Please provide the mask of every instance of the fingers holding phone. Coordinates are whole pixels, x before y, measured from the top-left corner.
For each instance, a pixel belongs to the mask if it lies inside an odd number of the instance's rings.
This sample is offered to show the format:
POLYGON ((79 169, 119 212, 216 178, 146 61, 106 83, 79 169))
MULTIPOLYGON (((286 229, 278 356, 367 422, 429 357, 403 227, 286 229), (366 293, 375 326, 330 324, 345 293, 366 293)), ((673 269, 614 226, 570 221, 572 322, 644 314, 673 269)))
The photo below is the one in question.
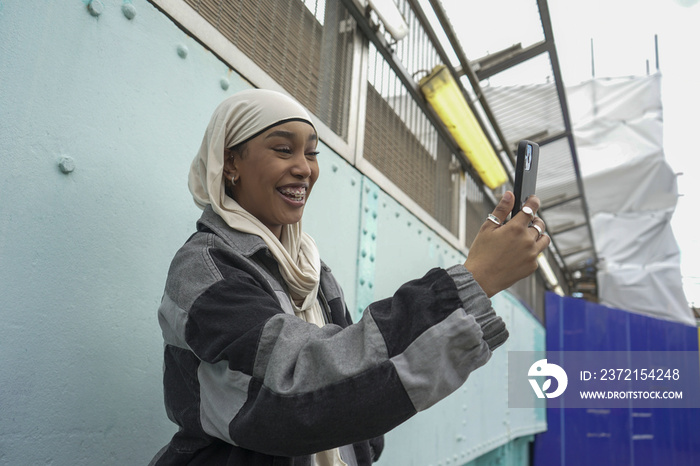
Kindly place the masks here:
POLYGON ((535 215, 539 206, 539 199, 535 196, 530 197, 521 212, 512 220, 505 224, 501 223, 512 209, 514 196, 508 191, 482 226, 471 246, 464 266, 468 269, 487 295, 491 296, 507 288, 519 280, 528 276, 537 269, 537 255, 549 246, 549 236, 544 234, 540 235, 538 228, 544 233, 545 223, 535 215), (531 210, 534 220, 526 213, 531 210))
POLYGON ((464 266, 471 272, 474 278, 489 296, 507 288, 517 281, 533 273, 537 267, 537 256, 550 245, 550 238, 545 232, 546 224, 536 214, 540 207, 540 200, 535 195, 539 155, 539 145, 531 141, 523 140, 518 146, 514 187, 514 193, 506 192, 499 203, 483 224, 479 233, 472 244, 464 266), (506 221, 509 214, 511 219, 506 225, 506 221))

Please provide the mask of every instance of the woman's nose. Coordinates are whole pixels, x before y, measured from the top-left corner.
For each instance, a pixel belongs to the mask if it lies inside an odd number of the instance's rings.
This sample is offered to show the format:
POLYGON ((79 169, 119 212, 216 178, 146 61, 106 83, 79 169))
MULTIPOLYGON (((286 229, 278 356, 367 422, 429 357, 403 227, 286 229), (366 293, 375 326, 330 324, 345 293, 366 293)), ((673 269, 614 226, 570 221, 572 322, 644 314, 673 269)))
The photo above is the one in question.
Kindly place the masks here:
POLYGON ((292 174, 298 177, 303 178, 308 178, 311 174, 311 167, 304 153, 297 153, 293 159, 294 163, 292 170, 292 174))

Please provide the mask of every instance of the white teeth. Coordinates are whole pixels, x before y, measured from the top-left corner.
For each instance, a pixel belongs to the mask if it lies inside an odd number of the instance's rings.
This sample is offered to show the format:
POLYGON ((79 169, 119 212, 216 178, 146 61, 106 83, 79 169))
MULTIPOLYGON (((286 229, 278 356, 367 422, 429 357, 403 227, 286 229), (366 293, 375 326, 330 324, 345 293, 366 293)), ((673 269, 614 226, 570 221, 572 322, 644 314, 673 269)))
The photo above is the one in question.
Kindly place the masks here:
POLYGON ((278 188, 278 191, 282 194, 296 201, 303 201, 305 197, 306 191, 306 187, 300 187, 278 188))

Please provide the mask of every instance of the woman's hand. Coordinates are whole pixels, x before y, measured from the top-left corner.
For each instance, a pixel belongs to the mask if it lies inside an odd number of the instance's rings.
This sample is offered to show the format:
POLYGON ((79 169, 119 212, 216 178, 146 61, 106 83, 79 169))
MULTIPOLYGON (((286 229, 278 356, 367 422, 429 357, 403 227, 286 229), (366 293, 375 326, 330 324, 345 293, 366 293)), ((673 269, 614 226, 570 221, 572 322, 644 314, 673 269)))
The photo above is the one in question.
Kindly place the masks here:
POLYGON ((540 233, 545 231, 545 223, 535 215, 541 203, 536 196, 529 197, 521 211, 506 224, 502 224, 513 209, 514 199, 513 192, 507 191, 492 213, 495 218, 484 222, 472 244, 466 261, 464 265, 485 292, 490 297, 512 285, 519 280, 532 274, 537 268, 537 255, 550 245, 550 237, 540 233), (532 214, 526 213, 530 207, 532 214), (496 224, 497 219, 502 225, 496 224))

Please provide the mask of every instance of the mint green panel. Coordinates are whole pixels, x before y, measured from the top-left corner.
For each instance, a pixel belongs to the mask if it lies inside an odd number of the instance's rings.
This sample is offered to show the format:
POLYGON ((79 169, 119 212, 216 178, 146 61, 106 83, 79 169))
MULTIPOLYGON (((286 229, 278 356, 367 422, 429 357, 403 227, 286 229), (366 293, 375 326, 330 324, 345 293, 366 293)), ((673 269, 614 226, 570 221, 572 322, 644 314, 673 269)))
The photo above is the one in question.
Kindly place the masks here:
POLYGON ((0 0, 0 297, 0 465, 88 465, 105 464, 144 465, 177 429, 166 417, 162 392, 162 339, 156 316, 170 259, 192 232, 199 214, 187 189, 187 173, 214 107, 226 96, 249 85, 145 0, 133 0, 134 18, 124 16, 122 0, 102 0, 102 14, 93 17, 82 0, 0 0), (230 85, 225 91, 220 84, 223 78, 230 85))
POLYGON ((525 466, 530 465, 530 445, 534 440, 534 436, 527 436, 518 438, 481 456, 474 460, 469 462, 466 466, 525 466))
POLYGON ((366 306, 373 300, 391 296, 401 283, 424 275, 431 267, 445 267, 464 262, 465 256, 457 251, 433 231, 427 227, 405 208, 368 179, 364 179, 364 186, 362 212, 363 217, 362 224, 370 231, 361 240, 360 250, 373 251, 374 260, 370 261, 374 269, 364 271, 368 281, 366 289, 372 291, 366 295, 365 302, 358 303, 366 306))

